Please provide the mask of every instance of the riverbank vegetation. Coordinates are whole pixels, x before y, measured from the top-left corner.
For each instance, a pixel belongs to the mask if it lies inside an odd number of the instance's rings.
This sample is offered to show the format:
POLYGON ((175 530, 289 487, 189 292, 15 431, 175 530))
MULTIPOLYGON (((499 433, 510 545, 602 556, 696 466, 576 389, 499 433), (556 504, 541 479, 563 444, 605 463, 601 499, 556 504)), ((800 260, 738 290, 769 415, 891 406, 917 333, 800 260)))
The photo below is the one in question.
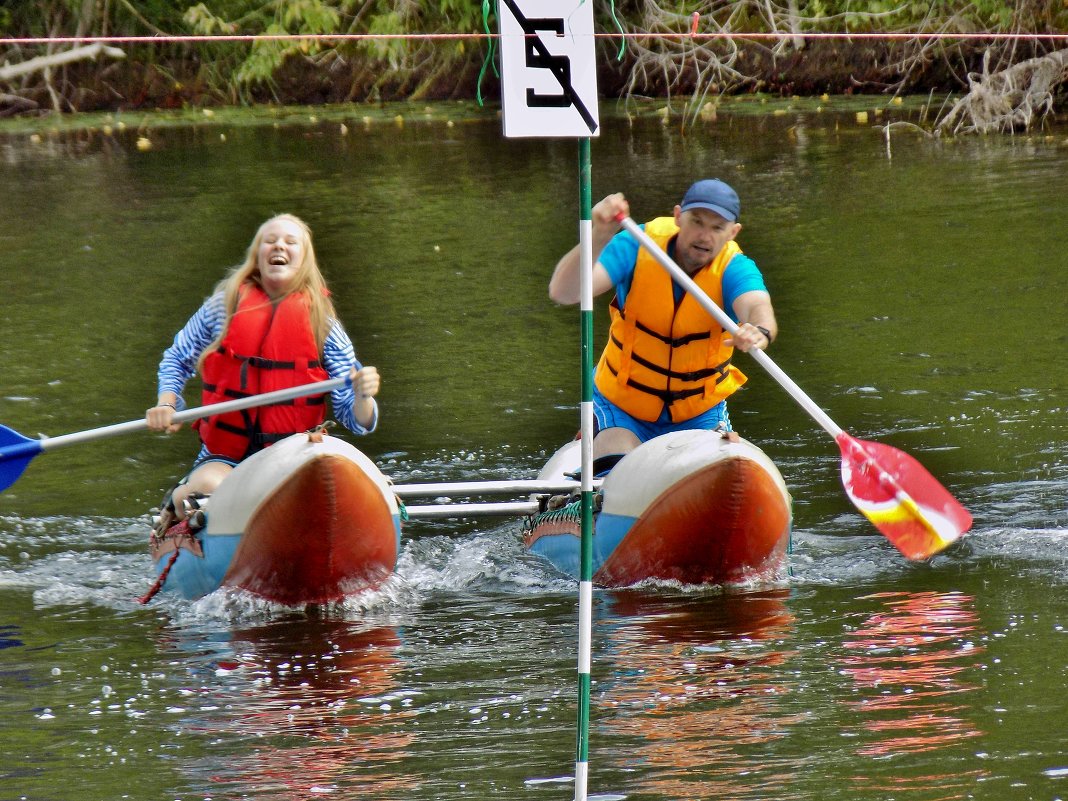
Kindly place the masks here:
MULTIPOLYGON (((138 0, 8 0, 0 12, 0 115, 262 104, 311 104, 497 97, 494 3, 466 0, 138 0), (310 37, 192 42, 188 36, 306 36, 310 37), (80 40, 110 38, 90 53, 85 41, 51 42, 60 37, 80 40), (119 41, 118 37, 144 37, 156 40, 119 41)), ((679 97, 680 114, 701 114, 729 95, 924 94, 946 98, 941 115, 930 124, 934 132, 1027 130, 1062 108, 1068 72, 1068 41, 1053 34, 1068 30, 1068 4, 1062 0, 731 0, 594 0, 598 37, 599 88, 605 98, 679 97)))

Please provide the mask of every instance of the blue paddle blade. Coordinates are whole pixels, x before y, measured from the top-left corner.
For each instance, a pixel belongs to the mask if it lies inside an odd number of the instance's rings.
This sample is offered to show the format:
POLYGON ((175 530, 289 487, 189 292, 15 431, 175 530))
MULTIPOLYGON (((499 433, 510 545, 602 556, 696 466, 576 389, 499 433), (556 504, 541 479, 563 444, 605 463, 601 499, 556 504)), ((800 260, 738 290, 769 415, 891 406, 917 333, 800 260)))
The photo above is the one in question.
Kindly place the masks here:
POLYGON ((17 480, 33 457, 40 453, 43 449, 40 441, 28 438, 5 426, 0 425, 0 491, 6 490, 17 480))

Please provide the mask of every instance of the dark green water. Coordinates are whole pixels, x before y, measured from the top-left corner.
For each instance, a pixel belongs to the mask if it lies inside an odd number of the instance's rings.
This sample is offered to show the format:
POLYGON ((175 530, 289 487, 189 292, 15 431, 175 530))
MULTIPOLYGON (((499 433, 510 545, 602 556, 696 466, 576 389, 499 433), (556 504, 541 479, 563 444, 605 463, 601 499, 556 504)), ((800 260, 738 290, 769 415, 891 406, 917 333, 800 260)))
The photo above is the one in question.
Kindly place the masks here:
MULTIPOLYGON (((667 212, 693 177, 720 176, 737 186, 743 201, 742 247, 764 268, 783 331, 770 355, 848 432, 909 450, 973 511, 975 532, 927 565, 908 564, 854 511, 840 489, 836 445, 758 367, 731 407, 735 425, 778 463, 795 499, 795 541, 789 585, 741 592, 652 587, 596 595, 589 790, 600 799, 1054 799, 1068 797, 1068 737, 1063 730, 1068 567, 1064 298, 1068 292, 1068 134, 932 142, 894 128, 889 150, 881 131, 832 115, 721 116, 715 126, 692 131, 607 118, 593 149, 594 198, 625 190, 638 220, 667 212)), ((0 499, 0 798, 263 799, 566 799, 574 794, 576 601, 573 585, 521 551, 515 522, 432 522, 409 528, 398 573, 384 592, 308 618, 233 597, 137 605, 150 580, 145 513, 196 451, 191 434, 136 434, 44 453, 0 499)), ((29 436, 56 435, 137 418, 154 398, 158 355, 270 214, 287 210, 305 218, 359 356, 383 372, 381 430, 356 443, 398 481, 528 477, 578 428, 578 311, 555 308, 545 296, 550 270, 577 233, 577 146, 571 141, 504 141, 497 121, 364 127, 354 116, 344 136, 337 123, 148 129, 153 148, 139 151, 135 133, 0 138, 0 422, 29 436)))

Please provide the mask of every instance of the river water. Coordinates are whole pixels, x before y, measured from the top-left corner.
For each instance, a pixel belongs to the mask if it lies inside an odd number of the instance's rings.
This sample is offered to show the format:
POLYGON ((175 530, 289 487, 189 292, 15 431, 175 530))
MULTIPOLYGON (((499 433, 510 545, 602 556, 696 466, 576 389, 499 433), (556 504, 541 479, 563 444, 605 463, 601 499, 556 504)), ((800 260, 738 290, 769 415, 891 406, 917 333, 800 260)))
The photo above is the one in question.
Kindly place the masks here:
MULTIPOLYGON (((743 201, 742 246, 764 269, 783 330, 770 355, 848 432, 910 451, 974 513, 975 531, 927 564, 907 563, 847 502, 838 479, 836 445, 752 362, 749 385, 731 402, 735 426, 776 460, 796 501, 790 579, 782 585, 729 590, 658 585, 595 594, 589 790, 595 799, 1059 799, 1068 797, 1068 732, 1063 728, 1068 637, 1066 348, 1068 132, 941 141, 861 124, 832 105, 825 112, 730 113, 683 130, 653 117, 629 121, 607 109, 593 151, 593 198, 624 190, 638 220, 666 213, 692 178, 718 175, 737 186, 743 201)), ((577 148, 573 141, 504 140, 494 113, 447 122, 448 106, 395 123, 393 113, 294 114, 276 124, 155 126, 143 119, 108 132, 0 134, 0 422, 28 436, 63 434, 140 417, 153 399, 158 355, 270 214, 288 210, 305 218, 358 355, 383 373, 381 430, 355 442, 398 482, 529 477, 578 428, 579 314, 549 302, 545 287, 555 259, 575 241, 578 215, 577 148)), ((42 454, 0 498, 0 799, 567 799, 574 795, 577 609, 575 584, 521 550, 518 520, 433 521, 408 526, 397 573, 381 591, 309 614, 220 593, 192 604, 163 597, 143 608, 134 600, 150 585, 146 513, 196 451, 188 430, 173 437, 133 434, 42 454)), ((917 112, 894 111, 881 120, 915 120, 917 112)))

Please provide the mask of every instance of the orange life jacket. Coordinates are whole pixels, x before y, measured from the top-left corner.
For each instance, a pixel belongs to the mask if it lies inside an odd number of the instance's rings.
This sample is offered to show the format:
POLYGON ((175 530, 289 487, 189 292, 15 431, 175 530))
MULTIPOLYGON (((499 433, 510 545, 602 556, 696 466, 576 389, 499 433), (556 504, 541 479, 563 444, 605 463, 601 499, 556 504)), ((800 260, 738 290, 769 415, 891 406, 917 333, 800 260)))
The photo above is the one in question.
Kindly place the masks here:
MULTIPOLYGON (((206 356, 203 363, 203 404, 216 403, 326 379, 329 375, 322 366, 309 315, 309 302, 305 293, 290 293, 275 305, 263 290, 253 283, 241 289, 237 308, 218 347, 206 356)), ((201 419, 195 426, 203 442, 211 453, 239 460, 289 435, 316 427, 325 420, 325 394, 201 419)))
MULTIPOLYGON (((731 362, 733 348, 722 342, 730 337, 688 292, 676 306, 671 277, 645 248, 640 248, 623 310, 618 307, 618 297, 612 300, 609 339, 595 372, 595 383, 602 395, 635 418, 655 422, 667 404, 673 422, 685 421, 703 413, 734 393, 747 379, 731 362)), ((734 241, 728 242, 713 261, 691 278, 718 305, 723 308, 722 275, 732 258, 742 251, 734 241)), ((646 224, 645 232, 665 250, 679 229, 672 218, 657 218, 646 224)))

